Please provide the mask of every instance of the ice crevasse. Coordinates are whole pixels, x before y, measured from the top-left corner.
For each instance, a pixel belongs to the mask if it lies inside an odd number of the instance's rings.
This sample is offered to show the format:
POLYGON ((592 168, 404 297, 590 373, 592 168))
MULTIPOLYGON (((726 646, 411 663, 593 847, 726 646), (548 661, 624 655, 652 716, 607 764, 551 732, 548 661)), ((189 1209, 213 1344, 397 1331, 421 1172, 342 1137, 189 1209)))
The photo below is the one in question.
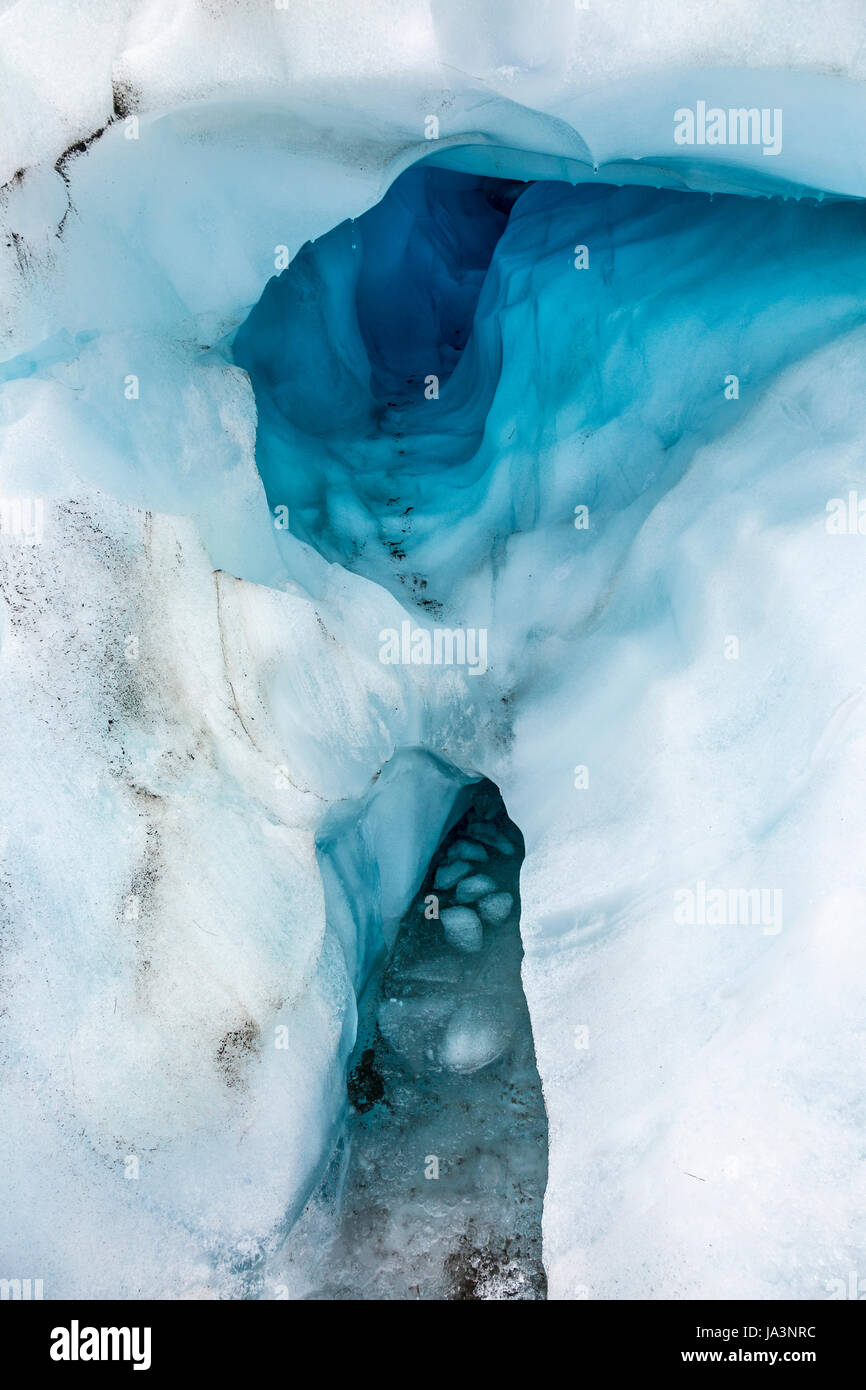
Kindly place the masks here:
POLYGON ((171 23, 159 5, 100 8, 56 39, 82 48, 74 83, 47 48, 40 73, 26 66, 24 5, 0 17, 14 78, 3 178, 2 496, 42 504, 2 546, 3 977, 4 1259, 57 1295, 242 1295, 249 1269, 275 1258, 325 1167, 342 1116, 360 992, 474 780, 495 781, 527 847, 521 876, 523 975, 550 1128, 543 1253, 551 1297, 821 1297, 856 1264, 863 1242, 863 658, 863 539, 857 527, 866 378, 864 172, 854 133, 863 116, 855 17, 812 37, 814 60, 836 76, 807 71, 774 6, 745 7, 737 35, 683 6, 648 32, 620 6, 599 15, 552 3, 536 28, 517 6, 370 6, 362 35, 350 12, 182 5, 171 23), (675 145, 673 112, 697 103, 783 112, 783 149, 675 145), (485 668, 381 661, 382 634, 405 625, 487 633, 485 668))

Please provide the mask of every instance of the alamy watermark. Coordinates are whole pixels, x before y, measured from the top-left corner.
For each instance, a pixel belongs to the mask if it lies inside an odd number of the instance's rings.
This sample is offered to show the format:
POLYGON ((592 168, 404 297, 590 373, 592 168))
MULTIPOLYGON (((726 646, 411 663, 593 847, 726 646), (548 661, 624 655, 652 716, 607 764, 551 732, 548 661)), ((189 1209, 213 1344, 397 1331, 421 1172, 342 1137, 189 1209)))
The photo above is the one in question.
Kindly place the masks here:
POLYGON ((697 881, 695 888, 677 888, 674 894, 674 920, 677 925, 720 926, 761 926, 764 935, 776 935, 782 930, 782 890, 778 888, 729 888, 709 887, 703 879, 697 881))
POLYGON ((77 1319, 73 1319, 69 1327, 57 1326, 51 1332, 50 1358, 55 1361, 94 1361, 131 1362, 134 1371, 151 1369, 152 1328, 136 1326, 132 1327, 81 1326, 77 1319))
POLYGON ((825 1282, 830 1301, 850 1300, 855 1301, 866 1301, 866 1279, 860 1277, 858 1271, 848 1271, 847 1279, 837 1278, 825 1282))
POLYGON ((392 628, 381 630, 379 634, 380 649, 379 658, 381 664, 466 666, 470 675, 483 674, 487 669, 487 629, 483 628, 435 628, 431 630, 415 628, 409 620, 403 620, 399 630, 392 628))
POLYGON ((674 142, 678 145, 760 145, 764 156, 780 155, 782 148, 782 110, 778 108, 729 108, 709 107, 706 101, 698 100, 693 108, 680 108, 674 112, 674 142))
POLYGON ((866 498, 862 498, 856 490, 850 489, 846 498, 839 497, 829 499, 826 504, 825 530, 829 535, 866 535, 866 498))
POLYGON ((31 545, 41 543, 44 536, 44 502, 42 498, 20 498, 0 497, 0 537, 31 545))
POLYGON ((42 1301, 44 1296, 44 1278, 0 1278, 0 1301, 42 1301))

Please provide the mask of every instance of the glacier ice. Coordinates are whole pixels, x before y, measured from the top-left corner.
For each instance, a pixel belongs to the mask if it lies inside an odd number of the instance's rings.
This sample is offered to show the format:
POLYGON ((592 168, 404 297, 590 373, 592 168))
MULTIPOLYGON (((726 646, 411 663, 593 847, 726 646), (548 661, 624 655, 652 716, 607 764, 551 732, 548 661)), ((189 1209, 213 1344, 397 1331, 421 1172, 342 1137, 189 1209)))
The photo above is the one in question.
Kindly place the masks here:
POLYGON ((493 892, 477 901, 476 908, 483 922, 490 925, 502 923, 509 918, 513 910, 514 901, 512 893, 507 892, 493 892))
POLYGON ((471 871, 471 865, 468 860, 454 859, 442 865, 436 872, 433 885, 434 889, 439 888, 450 888, 471 871))
POLYGON ((469 861, 474 863, 487 862, 488 854, 483 844, 477 842, 479 836, 470 840, 462 838, 454 842, 448 849, 447 855, 448 861, 455 862, 469 861))
MULTIPOLYGON (((446 939, 455 948, 464 952, 474 952, 480 950, 483 943, 483 932, 480 918, 475 910, 465 905, 456 905, 443 909, 440 915, 446 939)), ((463 901, 457 893, 458 904, 463 901)))
POLYGON ((468 832, 473 838, 494 849, 501 854, 510 855, 514 854, 514 847, 511 841, 494 827, 485 822, 469 824, 468 832))
POLYGON ((474 1002, 463 1005, 450 1019, 442 1044, 441 1057, 445 1066, 454 1072, 473 1072, 487 1066, 503 1052, 507 1039, 505 1019, 500 1008, 494 1005, 480 1006, 474 1002))
POLYGON ((464 878, 456 885, 455 896, 458 903, 471 903, 484 896, 488 896, 495 892, 497 886, 496 881, 487 874, 472 874, 464 878))
MULTIPOLYGON (((538 24, 517 4, 293 5, 291 12, 183 4, 97 2, 85 18, 58 4, 38 52, 28 37, 34 6, 20 3, 0 16, 10 78, 3 86, 1 497, 44 502, 43 543, 3 535, 0 637, 4 876, 2 1076, 3 1251, 11 1272, 44 1276, 46 1296, 240 1296, 310 1289, 312 1253, 336 1220, 325 1199, 345 1125, 345 1081, 374 960, 397 949, 407 908, 482 777, 494 780, 527 845, 520 876, 523 977, 550 1130, 543 1255, 550 1297, 821 1297, 863 1250, 862 1101, 863 563, 859 530, 864 392, 862 65, 858 6, 742 5, 735 25, 707 6, 673 5, 548 6, 538 24), (673 145, 672 111, 695 101, 785 109, 782 153, 673 145), (406 622, 488 632, 488 670, 381 663, 379 635, 406 622), (782 892, 781 931, 747 920, 675 919, 676 894, 782 892)), ((418 1038, 383 1000, 383 1029, 416 1061, 470 1062, 495 1044, 435 1010, 431 986, 418 1038)), ((502 1117, 492 1100, 479 1186, 498 1192, 502 1117)), ((453 1258, 453 1278, 486 1288, 468 1236, 453 1258)), ((408 1256, 395 1279, 423 1260, 400 1208, 390 1233, 408 1256)), ((537 1113, 516 1159, 537 1175, 537 1113)), ((407 961, 448 985, 453 960, 407 961)), ((474 811, 465 836, 496 851, 474 811)), ((484 926, 482 959, 503 929, 484 926)))

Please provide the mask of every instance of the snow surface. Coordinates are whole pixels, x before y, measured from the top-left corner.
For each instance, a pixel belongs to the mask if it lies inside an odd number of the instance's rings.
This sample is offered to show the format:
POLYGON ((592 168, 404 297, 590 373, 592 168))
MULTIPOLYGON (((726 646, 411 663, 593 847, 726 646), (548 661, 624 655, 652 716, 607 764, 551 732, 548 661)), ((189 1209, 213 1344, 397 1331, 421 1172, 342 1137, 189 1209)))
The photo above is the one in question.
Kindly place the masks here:
MULTIPOLYGON (((863 536, 828 533, 825 503, 863 485, 866 373, 864 210, 858 202, 795 203, 800 188, 864 196, 862 6, 669 4, 476 4, 66 4, 32 0, 0 14, 3 196, 0 494, 44 502, 43 543, 2 536, 1 671, 4 883, 2 1073, 5 1277, 44 1277, 46 1296, 237 1296, 244 1272, 278 1248, 325 1167, 342 1112, 359 993, 372 957, 390 940, 472 778, 491 777, 527 843, 521 881, 524 980, 551 1131, 543 1247, 551 1297, 818 1297, 856 1266, 863 1247, 864 698, 863 536), (541 179, 520 196, 482 283, 469 347, 449 363, 438 403, 373 401, 355 286, 364 260, 362 215, 421 157, 447 172, 541 179), (310 239, 302 261, 316 277, 316 331, 289 363, 315 421, 287 417, 235 361, 250 307, 261 319, 289 282, 267 280, 310 239), (687 162, 672 141, 672 111, 697 101, 785 108, 783 153, 710 148, 687 162), (406 620, 489 630, 489 671, 382 665, 379 633, 406 620), (699 884, 783 892, 782 923, 682 925, 675 895, 699 884), (269 509, 283 501, 294 523, 280 532, 269 509), (791 200, 733 197, 724 190, 785 193, 791 200), (440 117, 439 142, 424 138, 427 115, 440 117), (574 268, 575 244, 589 246, 589 269, 574 268)), ((458 1033, 453 1056, 472 1059, 469 1033, 458 1033)))

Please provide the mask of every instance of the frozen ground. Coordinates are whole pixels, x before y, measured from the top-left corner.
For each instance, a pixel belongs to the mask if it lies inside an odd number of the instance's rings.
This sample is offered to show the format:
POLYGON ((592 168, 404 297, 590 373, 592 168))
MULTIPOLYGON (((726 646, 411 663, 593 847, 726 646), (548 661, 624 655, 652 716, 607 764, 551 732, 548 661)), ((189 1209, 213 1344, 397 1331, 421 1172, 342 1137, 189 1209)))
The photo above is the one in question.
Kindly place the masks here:
MULTIPOLYGON (((520 880, 523 981, 550 1133, 542 1248, 549 1297, 824 1297, 863 1267, 864 649, 863 467, 866 360, 861 7, 783 4, 594 6, 430 5, 40 4, 0 14, 3 59, 0 424, 3 935, 2 939, 3 1277, 43 1277, 47 1296, 280 1296, 303 1207, 334 1176, 364 985, 398 931, 473 784, 491 778, 526 844, 520 880), (698 102, 783 110, 783 149, 675 145, 673 114, 698 102), (382 633, 407 623, 487 633, 486 669, 382 662, 382 633)), ((451 918, 451 952, 473 960, 471 918, 451 918)), ((298 1291, 322 1287, 295 1264, 298 1291)), ((458 1029, 452 1062, 472 1044, 458 1029)))

